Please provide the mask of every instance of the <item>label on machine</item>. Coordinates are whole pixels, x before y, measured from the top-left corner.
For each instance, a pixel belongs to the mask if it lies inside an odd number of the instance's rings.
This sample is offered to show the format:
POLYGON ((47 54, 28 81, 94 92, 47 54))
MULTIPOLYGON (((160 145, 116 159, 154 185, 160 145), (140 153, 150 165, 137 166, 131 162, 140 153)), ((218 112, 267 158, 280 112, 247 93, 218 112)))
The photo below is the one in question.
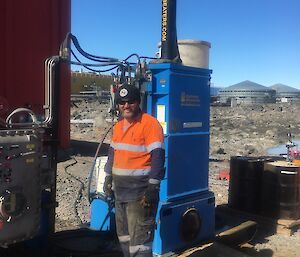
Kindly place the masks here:
POLYGON ((167 134, 167 130, 166 113, 166 106, 164 105, 157 105, 157 119, 161 125, 163 129, 164 134, 167 134))
POLYGON ((96 160, 96 162, 94 170, 95 171, 94 173, 96 177, 96 192, 99 193, 104 193, 103 189, 105 177, 106 175, 104 171, 104 168, 106 163, 108 159, 108 157, 106 156, 101 156, 103 157, 98 157, 96 160))

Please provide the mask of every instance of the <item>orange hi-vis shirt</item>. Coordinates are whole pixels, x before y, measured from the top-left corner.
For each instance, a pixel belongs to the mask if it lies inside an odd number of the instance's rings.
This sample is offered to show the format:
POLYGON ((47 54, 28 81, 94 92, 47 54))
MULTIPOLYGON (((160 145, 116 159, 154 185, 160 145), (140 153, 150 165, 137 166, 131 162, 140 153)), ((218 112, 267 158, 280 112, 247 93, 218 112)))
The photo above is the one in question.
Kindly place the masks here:
POLYGON ((112 141, 110 146, 113 150, 113 159, 111 171, 113 178, 114 188, 116 199, 134 200, 141 196, 147 186, 149 181, 153 183, 162 179, 164 171, 164 140, 163 129, 157 120, 149 114, 141 113, 137 120, 130 124, 123 119, 116 124, 113 131, 112 141), (160 158, 154 157, 159 163, 153 164, 153 153, 159 154, 160 158), (155 165, 155 169, 151 167, 155 165), (127 196, 123 197, 125 193, 127 196))

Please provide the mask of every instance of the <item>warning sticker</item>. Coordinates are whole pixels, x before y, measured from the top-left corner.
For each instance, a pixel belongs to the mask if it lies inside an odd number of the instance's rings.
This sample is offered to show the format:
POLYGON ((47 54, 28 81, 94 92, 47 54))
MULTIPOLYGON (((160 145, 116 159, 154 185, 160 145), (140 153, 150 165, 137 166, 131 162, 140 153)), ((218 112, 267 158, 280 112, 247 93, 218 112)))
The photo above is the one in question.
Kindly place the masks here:
POLYGON ((157 105, 157 119, 161 125, 163 129, 165 135, 166 133, 167 135, 167 129, 166 114, 166 110, 165 105, 157 105))

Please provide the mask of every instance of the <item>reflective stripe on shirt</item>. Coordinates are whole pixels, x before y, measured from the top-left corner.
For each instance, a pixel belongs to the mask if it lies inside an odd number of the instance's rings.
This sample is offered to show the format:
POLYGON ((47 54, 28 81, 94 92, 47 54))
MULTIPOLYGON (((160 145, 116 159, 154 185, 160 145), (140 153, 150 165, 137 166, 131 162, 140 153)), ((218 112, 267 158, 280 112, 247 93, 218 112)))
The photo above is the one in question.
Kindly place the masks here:
POLYGON ((112 147, 116 150, 123 150, 135 152, 147 152, 147 148, 143 145, 137 145, 122 143, 116 143, 112 142, 111 144, 111 148, 112 147))
POLYGON ((113 166, 112 173, 113 175, 122 176, 142 176, 149 175, 151 168, 137 169, 126 169, 114 168, 113 166))
POLYGON ((152 143, 145 148, 147 148, 147 152, 150 152, 154 150, 155 149, 160 148, 164 149, 164 143, 157 141, 152 143))
POLYGON ((137 145, 122 143, 116 143, 112 142, 110 146, 116 150, 124 150, 134 152, 147 152, 149 153, 155 149, 160 148, 164 149, 164 143, 157 141, 147 146, 143 145, 137 145))

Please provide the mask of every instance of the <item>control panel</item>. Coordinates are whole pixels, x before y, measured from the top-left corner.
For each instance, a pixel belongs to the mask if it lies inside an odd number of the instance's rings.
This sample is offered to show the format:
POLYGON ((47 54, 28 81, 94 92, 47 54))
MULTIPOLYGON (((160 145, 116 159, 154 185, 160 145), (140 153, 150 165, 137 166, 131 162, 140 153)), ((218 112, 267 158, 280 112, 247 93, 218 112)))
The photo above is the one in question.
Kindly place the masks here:
POLYGON ((41 165, 43 157, 41 138, 41 133, 33 129, 28 129, 24 130, 1 130, 0 133, 0 246, 5 246, 31 238, 37 234, 40 225, 41 197, 42 184, 41 186, 41 165))

